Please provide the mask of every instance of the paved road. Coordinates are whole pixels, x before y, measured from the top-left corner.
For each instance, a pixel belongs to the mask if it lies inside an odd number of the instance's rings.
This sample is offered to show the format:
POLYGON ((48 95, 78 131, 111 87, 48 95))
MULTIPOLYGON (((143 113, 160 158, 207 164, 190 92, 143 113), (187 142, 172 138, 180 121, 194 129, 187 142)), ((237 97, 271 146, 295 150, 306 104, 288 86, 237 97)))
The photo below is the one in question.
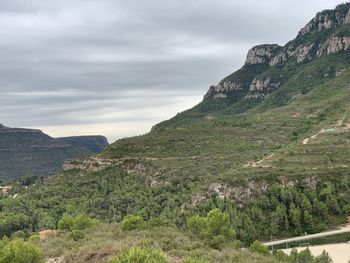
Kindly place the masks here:
POLYGON ((347 227, 337 230, 330 231, 318 233, 316 234, 306 235, 292 238, 280 240, 269 242, 264 243, 265 246, 270 246, 287 243, 295 241, 299 241, 312 239, 314 238, 328 236, 333 235, 350 232, 350 227, 347 227))

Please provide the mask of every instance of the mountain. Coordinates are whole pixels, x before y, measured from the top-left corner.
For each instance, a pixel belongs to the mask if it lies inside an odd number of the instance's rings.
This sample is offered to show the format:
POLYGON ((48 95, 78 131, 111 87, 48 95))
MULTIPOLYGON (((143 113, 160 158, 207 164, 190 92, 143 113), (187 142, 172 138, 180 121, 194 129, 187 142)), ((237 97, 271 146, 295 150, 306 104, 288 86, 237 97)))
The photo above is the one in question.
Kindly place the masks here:
POLYGON ((254 184, 265 178, 294 177, 304 178, 316 173, 328 173, 330 165, 333 171, 349 164, 347 159, 339 154, 347 151, 347 142, 349 118, 349 102, 350 32, 350 4, 343 4, 332 10, 327 10, 319 13, 298 33, 296 38, 282 47, 277 45, 260 45, 249 50, 246 61, 242 68, 226 77, 215 86, 211 86, 201 103, 169 120, 156 125, 148 135, 118 140, 99 155, 108 167, 108 159, 117 162, 128 160, 126 166, 130 171, 134 162, 135 171, 147 176, 154 184, 186 179, 207 181, 208 188, 213 183, 236 180, 254 184), (334 160, 332 165, 324 161, 324 154, 339 156, 339 160, 334 160), (279 162, 283 159, 287 164, 290 160, 292 173, 284 171, 287 167, 279 162), (248 165, 271 155, 275 155, 252 167, 248 165), (345 142, 335 147, 334 137, 345 142), (269 169, 256 168, 266 163, 270 165, 269 169), (309 137, 313 138, 307 146, 302 142, 309 137), (335 132, 322 132, 322 129, 333 129, 335 132), (251 180, 252 176, 259 179, 251 180))
POLYGON ((333 10, 321 11, 297 34, 296 38, 283 46, 263 44, 250 49, 245 63, 242 68, 221 80, 218 84, 209 88, 201 103, 171 119, 158 124, 146 135, 118 140, 97 156, 80 161, 67 161, 63 167, 68 173, 76 169, 94 172, 119 167, 131 174, 135 173, 141 176, 149 186, 164 189, 174 186, 189 190, 184 196, 178 188, 177 210, 173 208, 174 217, 197 210, 207 213, 210 207, 227 207, 228 203, 241 212, 233 212, 231 220, 236 221, 236 231, 240 239, 248 244, 256 238, 267 239, 272 235, 286 236, 304 232, 316 232, 347 221, 347 215, 350 203, 350 182, 348 178, 350 131, 350 3, 339 5, 333 10), (261 218, 253 229, 241 222, 255 219, 257 212, 261 218), (311 207, 306 216, 301 204, 303 199, 311 207), (294 207, 297 211, 300 222, 293 222, 294 207), (278 226, 271 227, 270 223, 278 220, 278 226), (320 205, 324 211, 323 217, 318 211, 320 205), (284 214, 283 218, 275 219, 276 214, 284 214), (304 219, 310 216, 312 220, 304 219))
POLYGON ((0 125, 0 179, 5 181, 10 180, 17 179, 22 176, 27 175, 47 176, 55 174, 59 170, 66 159, 87 156, 91 154, 98 153, 105 149, 108 145, 107 139, 102 136, 83 136, 56 138, 51 137, 39 130, 18 128, 10 128, 0 125))
POLYGON ((166 122, 155 126, 160 127, 169 124, 176 125, 177 122, 183 123, 203 116, 207 113, 211 114, 219 112, 229 114, 240 114, 256 108, 256 112, 286 105, 294 98, 307 93, 317 86, 344 73, 348 67, 350 43, 350 19, 349 4, 338 5, 335 10, 326 10, 319 13, 304 27, 299 31, 296 38, 282 47, 276 44, 265 44, 253 47, 248 52, 245 63, 242 68, 221 80, 217 85, 211 85, 203 101, 192 109, 166 122))
MULTIPOLYGON (((63 229, 57 237, 40 242, 47 257, 63 255, 65 262, 107 262, 110 256, 123 254, 125 248, 136 254, 134 246, 158 248, 165 252, 171 262, 299 262, 281 254, 272 255, 254 242, 323 231, 347 223, 350 210, 350 181, 349 176, 350 158, 350 2, 319 13, 298 33, 295 39, 282 46, 266 44, 254 47, 248 51, 246 62, 240 69, 209 88, 201 103, 153 127, 149 134, 118 140, 93 157, 66 161, 60 174, 26 188, 14 185, 0 202, 0 235, 10 235, 19 230, 63 229), (84 221, 85 227, 90 220, 80 214, 101 220, 101 225, 85 229, 75 227, 76 222, 84 221), (251 246, 250 250, 238 250, 243 246, 251 246), (185 260, 189 255, 201 260, 185 260), (256 251, 268 258, 258 258, 256 251)), ((333 240, 349 240, 350 235, 335 236, 333 240)))

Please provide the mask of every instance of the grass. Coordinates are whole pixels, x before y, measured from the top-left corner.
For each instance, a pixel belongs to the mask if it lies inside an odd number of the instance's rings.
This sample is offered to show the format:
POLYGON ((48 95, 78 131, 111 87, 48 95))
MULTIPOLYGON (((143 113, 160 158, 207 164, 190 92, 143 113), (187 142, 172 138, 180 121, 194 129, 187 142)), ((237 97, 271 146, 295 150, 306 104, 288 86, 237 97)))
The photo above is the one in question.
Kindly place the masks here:
POLYGON ((228 246, 220 251, 207 246, 203 241, 179 229, 171 227, 155 227, 145 230, 138 230, 125 232, 121 228, 119 224, 102 224, 88 229, 84 231, 85 238, 75 242, 66 232, 59 232, 57 236, 40 241, 39 245, 43 248, 46 258, 52 258, 60 256, 68 263, 72 262, 76 263, 85 262, 107 262, 112 256, 117 255, 133 247, 151 247, 163 251, 166 255, 170 262, 181 262, 187 257, 191 257, 198 258, 204 261, 213 262, 267 262, 279 262, 271 257, 252 253, 247 251, 242 251, 238 248, 232 245, 228 246))

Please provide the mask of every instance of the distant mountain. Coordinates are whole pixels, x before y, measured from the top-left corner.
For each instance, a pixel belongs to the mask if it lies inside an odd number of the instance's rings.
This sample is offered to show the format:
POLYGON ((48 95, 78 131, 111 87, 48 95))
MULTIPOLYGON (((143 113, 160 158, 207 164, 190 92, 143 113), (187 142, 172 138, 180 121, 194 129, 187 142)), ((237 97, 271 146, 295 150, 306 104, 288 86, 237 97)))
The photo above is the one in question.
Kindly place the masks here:
POLYGON ((108 142, 106 138, 102 136, 81 136, 57 138, 53 138, 39 130, 34 129, 10 128, 0 125, 0 180, 6 181, 16 179, 24 175, 29 175, 46 176, 54 174, 62 165, 66 159, 81 157, 101 152, 108 146, 108 142))

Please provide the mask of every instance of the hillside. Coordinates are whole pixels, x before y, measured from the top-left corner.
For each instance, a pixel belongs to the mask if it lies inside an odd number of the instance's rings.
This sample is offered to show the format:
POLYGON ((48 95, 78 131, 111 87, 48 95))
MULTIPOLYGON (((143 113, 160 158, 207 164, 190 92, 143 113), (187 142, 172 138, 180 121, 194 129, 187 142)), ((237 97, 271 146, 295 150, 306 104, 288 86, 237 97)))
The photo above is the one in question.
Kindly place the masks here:
POLYGON ((45 229, 59 229, 57 236, 37 243, 44 249, 47 258, 64 256, 62 262, 108 262, 110 256, 121 254, 132 247, 151 247, 163 250, 171 262, 298 262, 297 256, 289 259, 283 255, 271 256, 261 248, 241 251, 236 248, 258 245, 253 240, 265 240, 317 232, 336 227, 347 222, 350 211, 349 147, 350 143, 350 2, 319 13, 298 33, 296 38, 283 46, 264 44, 250 49, 243 67, 209 88, 201 103, 169 120, 156 125, 148 134, 119 140, 100 153, 89 158, 66 161, 60 174, 26 188, 17 183, 3 195, 0 204, 0 234, 10 236, 22 230, 29 232, 45 229), (97 227, 74 228, 74 223, 80 215, 86 215, 85 223, 93 218, 103 222, 97 227), (185 261, 186 256, 196 257, 200 260, 185 261))
POLYGON ((7 181, 17 179, 25 175, 47 176, 52 175, 59 170, 66 159, 87 156, 91 154, 100 152, 106 148, 108 144, 107 140, 102 136, 83 136, 60 138, 55 139, 51 137, 39 130, 16 128, 10 128, 0 125, 0 180, 7 181))

